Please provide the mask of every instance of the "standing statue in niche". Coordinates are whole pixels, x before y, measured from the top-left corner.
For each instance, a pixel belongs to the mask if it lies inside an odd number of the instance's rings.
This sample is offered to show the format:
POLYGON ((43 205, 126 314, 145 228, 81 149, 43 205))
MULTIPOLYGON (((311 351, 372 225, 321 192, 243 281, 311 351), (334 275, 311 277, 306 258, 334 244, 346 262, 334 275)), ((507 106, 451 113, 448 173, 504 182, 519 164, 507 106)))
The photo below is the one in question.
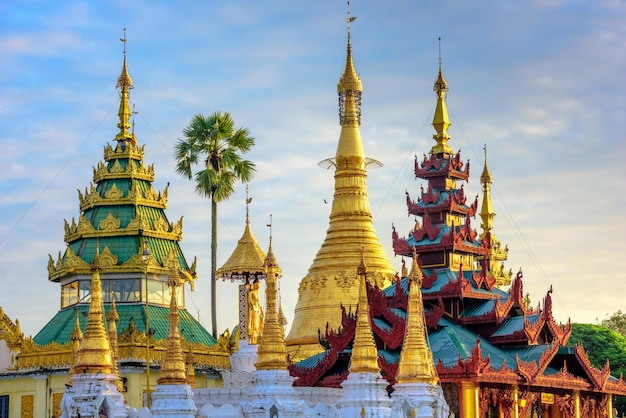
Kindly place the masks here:
POLYGON ((247 297, 248 301, 247 305, 246 326, 250 344, 258 344, 260 336, 262 332, 263 324, 263 310, 261 305, 260 286, 260 282, 256 279, 249 288, 247 297))

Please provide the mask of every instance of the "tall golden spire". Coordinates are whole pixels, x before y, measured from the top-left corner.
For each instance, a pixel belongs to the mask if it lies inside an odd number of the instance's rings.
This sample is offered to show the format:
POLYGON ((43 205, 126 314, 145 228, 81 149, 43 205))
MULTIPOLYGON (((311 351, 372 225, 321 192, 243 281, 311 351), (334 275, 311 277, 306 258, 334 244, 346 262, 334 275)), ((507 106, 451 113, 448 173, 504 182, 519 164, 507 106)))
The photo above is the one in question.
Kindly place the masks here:
POLYGON ((265 264, 267 276, 266 281, 266 312, 264 325, 258 348, 258 359, 256 365, 257 370, 287 370, 287 360, 283 326, 280 325, 277 309, 277 283, 279 276, 279 268, 272 249, 272 241, 270 236, 270 241, 267 255, 265 259, 265 264))
POLYGON ((487 148, 485 143, 483 150, 484 150, 484 167, 480 179, 483 186, 483 199, 480 214, 482 221, 481 225, 482 231, 480 237, 482 241, 489 234, 490 249, 488 270, 496 280, 496 285, 501 288, 511 285, 512 271, 505 271, 503 262, 508 259, 508 246, 502 246, 500 242, 493 231, 493 221, 495 214, 493 210, 490 192, 491 186, 493 179, 487 165, 487 148))
POLYGON ((124 45, 124 56, 122 69, 117 81, 117 88, 120 89, 120 103, 118 112, 119 120, 118 127, 121 129, 114 139, 120 141, 130 140, 135 142, 134 136, 128 131, 131 127, 130 121, 131 113, 129 102, 129 92, 133 87, 132 79, 128 71, 126 63, 126 30, 124 27, 124 38, 120 39, 124 45))
POLYGON ((370 270, 369 280, 380 288, 385 287, 393 281, 395 271, 376 234, 369 205, 366 180, 368 166, 381 164, 365 156, 359 128, 360 124, 362 85, 353 65, 350 25, 356 18, 348 12, 348 35, 346 65, 337 87, 339 98, 339 110, 341 130, 335 157, 322 161, 320 165, 335 169, 334 194, 326 237, 306 275, 300 283, 298 300, 292 325, 287 339, 288 349, 294 358, 305 357, 323 351, 318 342, 318 329, 326 329, 326 324, 335 329, 341 324, 341 305, 354 307, 358 299, 358 281, 354 275, 354 270, 359 264, 362 249, 370 270))
POLYGON ((177 298, 177 292, 180 282, 179 273, 176 268, 172 268, 169 275, 168 284, 171 290, 170 310, 169 314, 170 330, 167 340, 165 357, 162 364, 160 374, 157 380, 157 384, 188 384, 185 363, 183 359, 181 343, 181 336, 178 329, 179 317, 177 298))
POLYGON ((114 298, 112 298, 111 306, 107 315, 108 327, 108 335, 111 347, 112 352, 113 370, 113 374, 118 377, 117 385, 118 391, 123 394, 123 383, 119 375, 118 358, 119 353, 118 349, 117 328, 117 323, 119 320, 119 315, 117 312, 114 298))
POLYGON ((433 137, 437 143, 430 151, 431 154, 452 154, 454 153, 452 149, 447 143, 451 136, 447 132, 450 123, 445 100, 445 95, 448 89, 447 83, 443 75, 441 60, 441 38, 439 38, 439 46, 440 50, 439 57, 439 71, 437 80, 435 81, 433 89, 437 96, 437 103, 432 124, 437 133, 433 137))
POLYGON ((376 373, 380 373, 377 351, 373 338, 369 309, 366 284, 367 269, 363 256, 361 262, 357 270, 357 274, 359 279, 359 292, 357 310, 357 319, 355 335, 350 362, 349 373, 358 373, 363 372, 376 373))
POLYGON ((88 319, 84 335, 77 353, 76 363, 74 367, 74 373, 85 373, 94 374, 98 373, 107 374, 112 374, 113 370, 113 362, 110 343, 106 333, 103 321, 103 302, 100 275, 100 259, 97 247, 92 266, 93 271, 90 288, 91 296, 88 313, 88 319))
POLYGON ((408 277, 409 283, 409 293, 405 336, 402 347, 397 373, 396 379, 399 384, 406 383, 415 383, 419 382, 426 383, 437 384, 439 380, 436 371, 433 358, 432 353, 426 341, 426 329, 424 317, 421 289, 423 281, 423 276, 417 262, 417 255, 414 248, 413 262, 411 270, 408 277))
POLYGON ((492 176, 487 165, 487 148, 485 143, 483 148, 484 152, 484 166, 483 171, 480 177, 480 180, 483 185, 483 200, 481 208, 480 216, 483 222, 482 221, 481 227, 485 233, 493 229, 493 219, 496 215, 493 211, 490 194, 490 190, 492 181, 492 176))

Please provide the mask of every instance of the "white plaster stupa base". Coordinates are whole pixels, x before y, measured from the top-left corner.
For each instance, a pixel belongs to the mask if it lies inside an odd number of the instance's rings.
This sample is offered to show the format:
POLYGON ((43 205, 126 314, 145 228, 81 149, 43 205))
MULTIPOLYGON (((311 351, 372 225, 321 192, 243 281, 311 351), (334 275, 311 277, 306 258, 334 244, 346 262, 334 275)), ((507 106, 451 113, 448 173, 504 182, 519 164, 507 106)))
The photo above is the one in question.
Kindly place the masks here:
POLYGON ((193 394, 189 385, 185 384, 158 384, 151 397, 151 410, 153 418, 194 418, 196 413, 196 407, 193 398, 193 394))
POLYGON ((288 370, 259 370, 254 373, 250 399, 242 404, 242 412, 244 417, 255 418, 262 418, 271 417, 274 410, 282 418, 292 418, 301 416, 305 406, 304 401, 298 397, 297 393, 293 386, 294 378, 290 376, 288 370))
POLYGON ((449 406, 445 400, 441 386, 433 384, 420 382, 414 383, 406 383, 394 385, 394 391, 392 394, 394 416, 400 417, 431 418, 448 418, 450 413, 449 406))
POLYGON ((100 417, 100 410, 109 418, 124 418, 128 417, 123 396, 119 393, 116 383, 118 378, 114 375, 110 374, 74 374, 71 378, 72 386, 67 386, 61 402, 62 418, 96 418, 100 417))
POLYGON ((239 350, 230 357, 231 370, 222 372, 221 374, 224 387, 229 388, 243 388, 251 386, 252 382, 252 374, 256 369, 255 365, 258 358, 258 345, 250 345, 247 340, 241 340, 239 350))
POLYGON ((392 400, 388 395, 386 389, 388 382, 377 373, 351 373, 348 377, 342 384, 343 394, 337 405, 341 417, 350 418, 354 417, 357 418, 363 417, 362 410, 365 410, 365 417, 390 417, 392 410, 392 400))

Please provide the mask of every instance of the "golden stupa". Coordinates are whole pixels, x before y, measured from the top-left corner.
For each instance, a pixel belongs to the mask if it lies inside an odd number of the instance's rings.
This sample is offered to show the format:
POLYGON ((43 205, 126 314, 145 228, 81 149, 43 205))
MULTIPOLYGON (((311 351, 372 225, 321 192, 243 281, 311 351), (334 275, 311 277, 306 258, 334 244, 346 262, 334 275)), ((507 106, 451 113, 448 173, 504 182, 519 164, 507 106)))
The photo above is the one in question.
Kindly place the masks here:
POLYGON ((356 272, 361 260, 361 252, 368 267, 368 280, 382 289, 391 283, 396 273, 376 234, 369 206, 366 181, 368 165, 381 164, 365 156, 360 134, 362 84, 353 64, 349 25, 348 27, 347 57, 343 74, 337 87, 339 98, 339 111, 341 130, 335 158, 325 160, 319 164, 335 168, 334 194, 327 235, 306 275, 300 282, 293 323, 286 340, 287 350, 292 359, 304 358, 322 351, 318 341, 318 329, 324 331, 327 325, 336 329, 341 323, 341 305, 354 311, 358 302, 359 282, 356 272))

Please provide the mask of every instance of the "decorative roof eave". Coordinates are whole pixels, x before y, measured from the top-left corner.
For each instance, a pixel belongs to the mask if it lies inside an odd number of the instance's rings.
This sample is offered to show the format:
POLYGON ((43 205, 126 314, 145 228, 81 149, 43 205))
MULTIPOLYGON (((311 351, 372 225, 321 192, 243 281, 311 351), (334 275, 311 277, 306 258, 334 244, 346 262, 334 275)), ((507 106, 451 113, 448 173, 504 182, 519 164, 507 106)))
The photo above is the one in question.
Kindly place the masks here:
POLYGON ((131 236, 142 236, 162 239, 170 241, 182 241, 182 217, 175 223, 168 223, 162 216, 154 221, 152 228, 149 222, 140 216, 136 217, 129 222, 126 227, 120 228, 120 220, 110 213, 107 217, 100 222, 97 230, 82 214, 77 225, 73 218, 71 226, 65 220, 65 234, 64 239, 66 243, 70 243, 80 239, 93 238, 131 236))
POLYGON ((16 319, 14 323, 5 313, 0 306, 0 340, 4 340, 9 348, 19 348, 21 345, 24 338, 24 335, 21 330, 19 322, 20 321, 16 319))
MULTIPOLYGON (((82 275, 90 274, 90 264, 86 262, 80 257, 75 255, 71 248, 67 248, 65 255, 62 259, 60 253, 56 265, 50 255, 48 265, 49 280, 57 282, 63 277, 70 275, 82 275)), ((100 256, 103 272, 107 274, 146 272, 146 265, 143 259, 142 248, 133 256, 121 265, 117 265, 118 260, 116 256, 111 253, 106 246, 100 256)), ((166 257, 162 260, 163 265, 159 264, 154 258, 150 259, 147 269, 148 273, 163 274, 168 274, 170 268, 173 262, 179 269, 180 265, 173 251, 170 251, 166 257)))
POLYGON ((468 160, 463 170, 463 164, 460 158, 460 150, 454 157, 444 158, 445 159, 440 158, 435 154, 425 155, 421 165, 418 161, 416 156, 414 164, 414 168, 415 176, 419 178, 426 179, 434 177, 441 177, 443 176, 466 181, 469 179, 470 171, 470 164, 468 160))
POLYGON ((138 168, 133 164, 127 164, 126 168, 122 168, 121 164, 119 163, 119 159, 116 159, 114 164, 111 169, 101 162, 98 163, 97 167, 92 167, 93 173, 93 181, 97 183, 105 180, 126 179, 133 179, 144 180, 149 182, 153 182, 155 177, 154 170, 154 163, 147 167, 144 166, 142 160, 142 165, 138 168))
POLYGON ((133 182, 132 188, 126 194, 113 183, 102 197, 92 182, 90 183, 89 189, 85 188, 84 195, 79 189, 78 192, 80 210, 84 211, 90 208, 95 207, 113 205, 124 205, 145 206, 160 209, 167 209, 168 185, 163 191, 157 193, 151 185, 149 189, 143 192, 139 190, 137 183, 133 182))
POLYGON ((577 344, 574 348, 574 353, 576 358, 579 362, 591 382, 592 382, 594 389, 599 390, 603 390, 610 376, 610 367, 608 359, 602 370, 599 370, 593 367, 586 352, 581 344, 577 344))
POLYGON ((129 145, 130 143, 127 142, 125 148, 118 142, 114 150, 110 144, 106 144, 104 147, 104 158, 105 162, 107 162, 116 159, 130 159, 140 161, 144 159, 144 152, 145 144, 140 147, 129 145))
MULTIPOLYGON (((64 344, 52 343, 42 346, 35 344, 32 339, 26 339, 17 358, 17 370, 25 371, 33 369, 47 368, 63 370, 71 366, 73 353, 71 340, 64 344)), ((226 371, 230 369, 230 353, 226 347, 226 352, 219 344, 209 347, 201 343, 187 342, 184 351, 188 352, 191 348, 195 358, 194 364, 199 368, 212 369, 219 371, 226 371)), ((145 359, 145 333, 139 333, 133 341, 118 341, 119 361, 123 369, 125 362, 136 363, 138 359, 145 359)), ((163 360, 165 353, 165 340, 160 339, 151 342, 151 361, 160 364, 163 360)))

